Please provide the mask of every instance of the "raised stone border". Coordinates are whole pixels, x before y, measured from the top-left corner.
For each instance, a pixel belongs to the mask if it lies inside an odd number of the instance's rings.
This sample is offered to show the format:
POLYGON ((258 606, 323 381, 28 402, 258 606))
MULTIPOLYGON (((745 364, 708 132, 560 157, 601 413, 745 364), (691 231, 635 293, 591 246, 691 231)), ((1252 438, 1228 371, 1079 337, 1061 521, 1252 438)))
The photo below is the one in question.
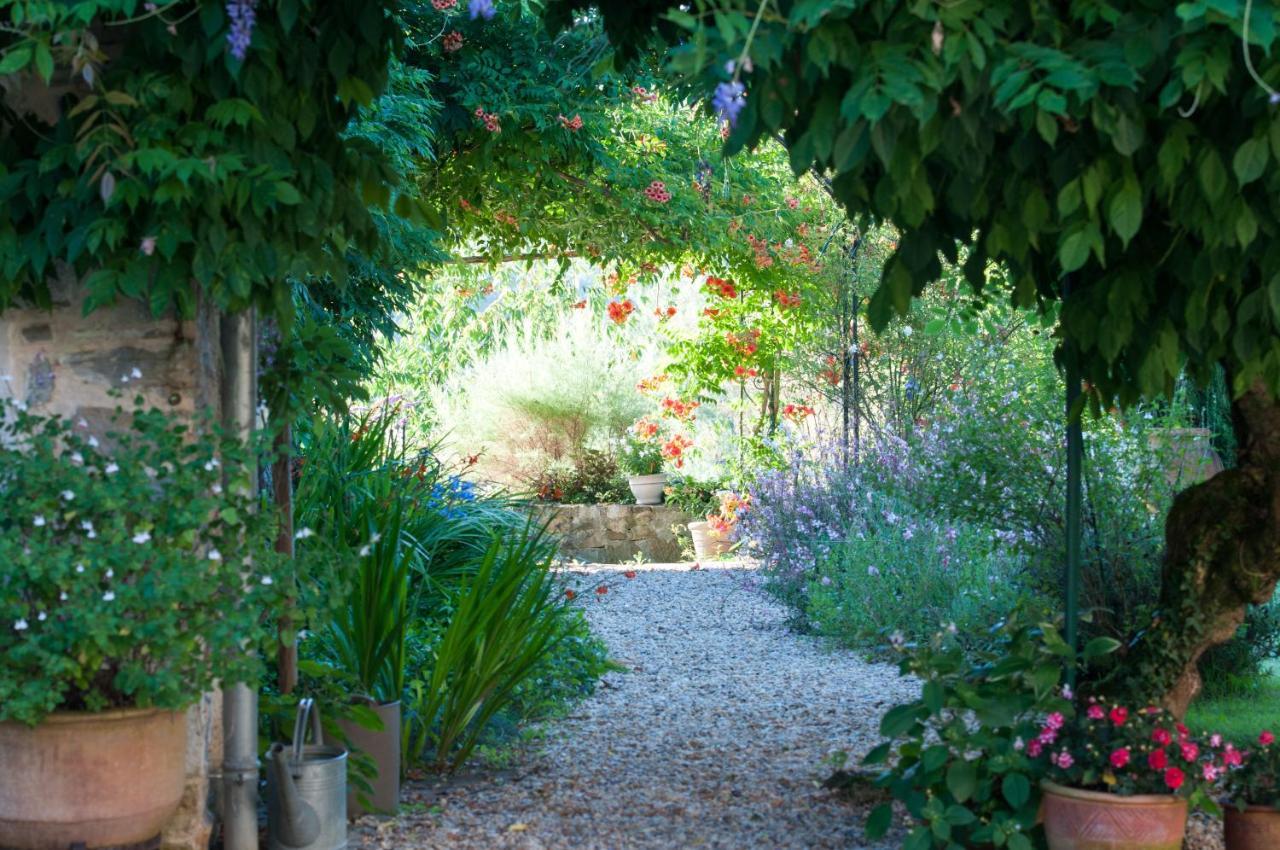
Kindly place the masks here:
POLYGON ((549 530, 561 538, 561 557, 593 563, 620 563, 634 559, 638 555, 651 562, 679 562, 682 558, 681 546, 672 527, 686 524, 693 518, 674 507, 624 504, 602 504, 586 505, 567 504, 540 506, 537 510, 540 516, 547 519, 549 530))

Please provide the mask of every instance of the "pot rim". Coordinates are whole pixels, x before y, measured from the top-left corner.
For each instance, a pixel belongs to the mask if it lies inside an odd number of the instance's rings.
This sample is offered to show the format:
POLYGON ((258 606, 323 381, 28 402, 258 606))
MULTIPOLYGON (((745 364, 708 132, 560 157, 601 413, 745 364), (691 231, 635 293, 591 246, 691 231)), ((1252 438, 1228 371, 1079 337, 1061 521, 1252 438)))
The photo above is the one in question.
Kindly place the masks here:
POLYGON ((1233 803, 1223 803, 1223 810, 1224 816, 1229 814, 1240 815, 1250 813, 1259 813, 1272 814, 1280 816, 1280 807, 1275 807, 1259 804, 1248 803, 1243 810, 1233 803))
POLYGON ((38 728, 48 725, 68 725, 86 723, 120 722, 143 719, 155 715, 181 716, 187 709, 167 709, 156 707, 131 707, 112 709, 100 712, 84 711, 55 711, 47 715, 33 726, 15 720, 5 721, 0 725, 7 724, 32 728, 38 728))
POLYGON ((628 475, 628 482, 645 483, 656 483, 657 478, 666 481, 669 477, 668 473, 662 472, 658 473, 641 475, 628 475))
POLYGON ((1050 780, 1042 780, 1041 787, 1048 794, 1085 801, 1123 806, 1150 806, 1155 805, 1185 808, 1188 804, 1187 799, 1170 794, 1153 794, 1124 796, 1105 792, 1094 791, 1061 785, 1050 780))

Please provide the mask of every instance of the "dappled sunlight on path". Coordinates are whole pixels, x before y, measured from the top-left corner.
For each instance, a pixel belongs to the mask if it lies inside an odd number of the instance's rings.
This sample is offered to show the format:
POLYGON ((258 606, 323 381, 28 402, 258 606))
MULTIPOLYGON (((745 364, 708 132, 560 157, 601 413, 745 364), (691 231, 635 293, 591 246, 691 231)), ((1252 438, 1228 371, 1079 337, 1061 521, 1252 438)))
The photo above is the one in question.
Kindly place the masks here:
POLYGON ((567 568, 592 625, 626 672, 608 674, 595 694, 566 718, 548 725, 542 750, 498 777, 479 776, 438 789, 412 782, 404 795, 412 810, 393 821, 362 820, 353 847, 372 848, 827 848, 863 847, 860 823, 868 806, 835 797, 818 786, 828 771, 821 760, 835 748, 861 754, 874 745, 879 715, 893 703, 916 695, 889 665, 869 664, 786 630, 784 610, 750 587, 754 569, 741 564, 712 562, 701 564, 590 565, 567 568))

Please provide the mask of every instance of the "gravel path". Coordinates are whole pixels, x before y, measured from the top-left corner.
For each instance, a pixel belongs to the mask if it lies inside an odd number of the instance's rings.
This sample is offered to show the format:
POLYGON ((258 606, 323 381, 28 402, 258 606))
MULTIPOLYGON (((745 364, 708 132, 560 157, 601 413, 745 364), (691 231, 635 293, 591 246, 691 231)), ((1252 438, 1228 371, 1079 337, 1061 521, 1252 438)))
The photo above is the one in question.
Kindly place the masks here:
POLYGON ((609 674, 596 692, 569 717, 549 725, 542 748, 513 770, 456 781, 440 788, 414 782, 405 790, 406 811, 394 820, 363 818, 353 830, 353 847, 368 850, 432 848, 627 850, 634 848, 843 848, 875 846, 862 840, 861 819, 870 806, 835 797, 817 786, 829 771, 821 760, 835 748, 859 755, 872 747, 879 716, 890 706, 916 694, 891 666, 865 663, 787 631, 784 610, 745 585, 751 571, 739 565, 716 563, 695 570, 689 565, 604 565, 587 567, 572 573, 592 625, 627 672, 609 674), (602 581, 609 589, 603 596, 591 592, 602 581))

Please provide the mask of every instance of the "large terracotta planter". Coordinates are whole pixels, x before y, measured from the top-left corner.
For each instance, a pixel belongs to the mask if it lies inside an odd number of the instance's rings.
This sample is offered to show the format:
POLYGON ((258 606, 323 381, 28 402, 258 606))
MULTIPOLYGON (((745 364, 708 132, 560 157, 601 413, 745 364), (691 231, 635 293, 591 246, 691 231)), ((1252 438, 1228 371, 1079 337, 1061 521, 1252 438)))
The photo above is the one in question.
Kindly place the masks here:
POLYGON ((347 807, 352 816, 367 812, 394 814, 398 808, 401 766, 401 703, 397 702, 369 706, 383 722, 383 730, 366 729, 353 721, 342 719, 339 723, 353 750, 359 750, 374 763, 378 774, 370 780, 371 792, 367 793, 368 807, 361 804, 358 790, 353 786, 349 789, 347 807))
POLYGON ((651 475, 630 476, 628 480, 629 486, 638 505, 661 505, 664 499, 664 490, 670 478, 665 472, 651 475))
POLYGON ((1225 808, 1224 819, 1225 847, 1229 850, 1273 850, 1280 847, 1280 810, 1267 807, 1251 806, 1242 811, 1233 806, 1225 808))
POLYGON ((720 556, 730 551, 732 544, 713 531, 709 523, 705 521, 696 521, 688 524, 695 555, 699 559, 707 559, 720 556))
POLYGON ((1041 815, 1049 850, 1181 850, 1186 827, 1188 808, 1186 799, 1162 795, 1140 795, 1127 797, 1060 786, 1045 781, 1041 815))
POLYGON ((131 709, 96 713, 67 712, 53 714, 34 727, 12 722, 0 723, 0 847, 16 850, 65 850, 74 845, 89 848, 124 846, 143 843, 156 837, 177 808, 183 794, 185 775, 186 721, 184 713, 149 709, 131 709))

